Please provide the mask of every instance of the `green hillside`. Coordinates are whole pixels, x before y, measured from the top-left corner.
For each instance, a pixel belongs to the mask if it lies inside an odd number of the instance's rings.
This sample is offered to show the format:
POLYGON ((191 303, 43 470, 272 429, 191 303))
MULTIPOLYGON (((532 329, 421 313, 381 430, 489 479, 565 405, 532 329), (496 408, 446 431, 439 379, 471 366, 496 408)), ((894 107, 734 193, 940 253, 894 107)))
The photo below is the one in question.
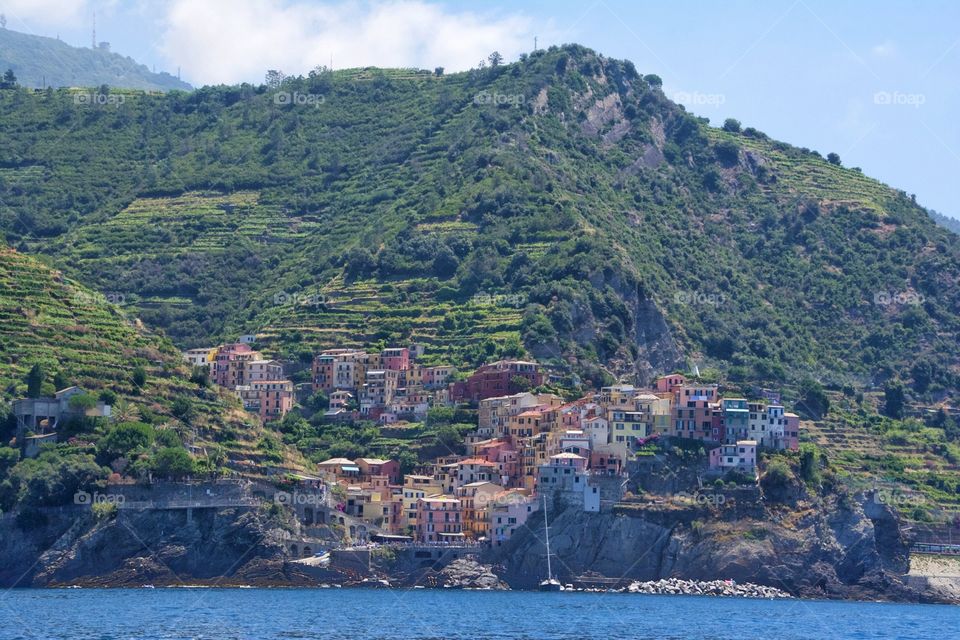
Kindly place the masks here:
POLYGON ((71 46, 57 39, 12 31, 5 28, 0 28, 0 73, 11 68, 22 86, 30 88, 61 87, 97 87, 103 85, 131 89, 164 91, 176 89, 189 90, 190 85, 167 73, 155 73, 132 59, 106 50, 71 46))
POLYGON ((612 375, 640 377, 691 365, 721 369, 733 380, 784 385, 813 377, 830 386, 874 386, 899 377, 920 397, 940 398, 957 388, 960 249, 955 235, 937 227, 905 194, 811 152, 776 141, 751 128, 714 128, 665 99, 658 78, 579 46, 535 52, 516 63, 445 76, 418 70, 321 70, 276 86, 218 87, 162 96, 128 93, 120 105, 76 104, 67 90, 35 95, 22 91, 0 91, 0 224, 9 242, 25 252, 45 254, 59 268, 107 295, 122 296, 135 314, 185 348, 255 331, 267 350, 294 357, 324 346, 412 340, 428 343, 432 357, 470 364, 523 351, 599 383, 612 375))
MULTIPOLYGON (((104 438, 121 423, 140 422, 148 432, 157 434, 157 441, 178 449, 188 447, 194 473, 219 474, 231 469, 250 474, 268 473, 270 469, 303 469, 302 457, 283 447, 263 443, 271 437, 256 420, 244 412, 235 398, 214 388, 190 380, 190 372, 171 343, 137 326, 124 312, 123 301, 99 294, 83 287, 35 259, 8 249, 0 249, 0 392, 3 398, 0 426, 0 454, 13 435, 15 424, 6 401, 27 395, 27 374, 37 365, 43 373, 43 394, 52 394, 55 389, 74 384, 114 405, 114 419, 95 419, 62 427, 66 436, 76 436, 80 442, 59 445, 51 454, 58 462, 95 453, 100 464, 111 461, 103 452, 104 438), (260 462, 260 468, 249 468, 250 462, 260 462)), ((12 498, 0 477, 0 510, 7 509, 12 498)), ((148 465, 158 450, 144 447, 141 462, 148 465)))

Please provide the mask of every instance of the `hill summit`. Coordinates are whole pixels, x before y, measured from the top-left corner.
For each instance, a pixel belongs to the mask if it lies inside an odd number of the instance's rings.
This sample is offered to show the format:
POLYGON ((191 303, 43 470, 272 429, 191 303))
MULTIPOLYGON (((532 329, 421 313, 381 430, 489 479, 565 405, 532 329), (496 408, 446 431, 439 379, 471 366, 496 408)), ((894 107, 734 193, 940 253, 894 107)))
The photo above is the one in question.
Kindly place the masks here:
POLYGON ((155 73, 132 59, 109 51, 109 47, 106 43, 96 49, 71 46, 57 39, 22 33, 3 28, 0 32, 0 72, 11 68, 21 85, 30 88, 59 87, 89 87, 105 85, 118 88, 146 90, 191 90, 191 85, 165 72, 155 73))

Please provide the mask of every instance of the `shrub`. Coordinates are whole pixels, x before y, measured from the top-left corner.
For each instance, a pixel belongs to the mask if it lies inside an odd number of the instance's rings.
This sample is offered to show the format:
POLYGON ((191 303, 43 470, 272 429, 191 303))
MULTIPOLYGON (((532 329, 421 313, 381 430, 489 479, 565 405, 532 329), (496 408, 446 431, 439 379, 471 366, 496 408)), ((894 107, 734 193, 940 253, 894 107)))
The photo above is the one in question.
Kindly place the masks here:
POLYGON ((762 486, 766 489, 781 489, 787 487, 792 481, 794 476, 789 466, 784 462, 780 460, 775 460, 769 464, 761 480, 762 486))
POLYGON ((733 118, 727 118, 722 125, 722 130, 733 133, 739 133, 741 130, 741 122, 733 118))

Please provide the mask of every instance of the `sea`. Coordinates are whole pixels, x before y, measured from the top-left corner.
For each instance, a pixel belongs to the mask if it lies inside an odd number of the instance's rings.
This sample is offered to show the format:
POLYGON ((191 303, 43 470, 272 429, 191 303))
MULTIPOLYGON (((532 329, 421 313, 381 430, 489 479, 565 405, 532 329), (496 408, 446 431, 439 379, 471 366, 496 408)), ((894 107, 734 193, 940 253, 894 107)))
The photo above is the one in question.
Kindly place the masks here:
POLYGON ((947 640, 960 637, 960 606, 863 602, 749 599, 604 593, 558 593, 399 589, 323 589, 145 588, 137 589, 79 589, 11 590, 0 593, 0 640, 31 639, 107 640, 118 639, 381 639, 385 640, 634 639, 685 639, 689 638, 786 640, 888 638, 947 640))

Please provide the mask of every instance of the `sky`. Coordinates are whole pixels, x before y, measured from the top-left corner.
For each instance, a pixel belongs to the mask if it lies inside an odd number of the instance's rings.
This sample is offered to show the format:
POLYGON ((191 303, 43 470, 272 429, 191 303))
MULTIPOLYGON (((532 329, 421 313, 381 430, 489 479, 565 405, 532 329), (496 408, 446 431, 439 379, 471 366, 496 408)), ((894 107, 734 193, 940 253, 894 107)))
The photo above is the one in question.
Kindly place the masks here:
POLYGON ((793 145, 839 154, 844 163, 916 196, 920 204, 960 219, 960 1, 815 0, 750 1, 632 0, 439 2, 427 0, 353 1, 285 0, 0 0, 8 29, 60 38, 76 46, 89 46, 94 12, 98 39, 111 42, 112 49, 158 70, 176 73, 195 85, 262 81, 267 68, 302 75, 317 65, 445 68, 448 72, 469 69, 496 49, 510 62, 532 47, 577 42, 610 57, 632 60, 640 72, 661 75, 665 94, 719 126, 729 116, 793 145))

